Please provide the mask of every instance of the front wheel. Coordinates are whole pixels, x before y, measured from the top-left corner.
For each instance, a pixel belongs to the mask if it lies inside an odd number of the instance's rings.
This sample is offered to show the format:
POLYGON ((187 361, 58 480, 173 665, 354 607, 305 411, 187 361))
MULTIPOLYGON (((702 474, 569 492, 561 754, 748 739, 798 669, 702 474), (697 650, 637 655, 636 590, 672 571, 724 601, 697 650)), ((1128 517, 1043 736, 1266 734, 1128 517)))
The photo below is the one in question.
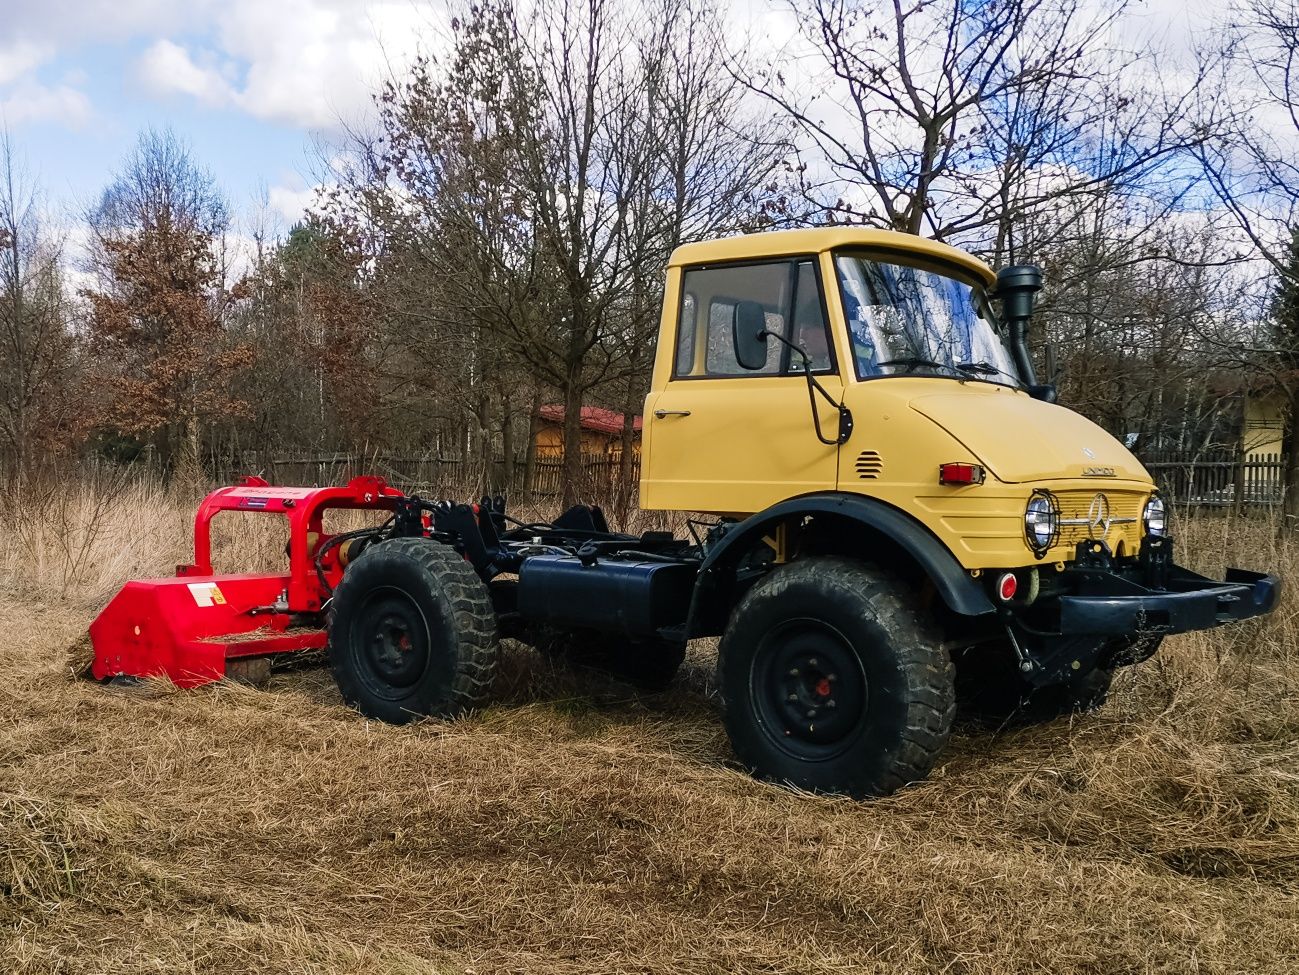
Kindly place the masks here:
POLYGON ((886 795, 927 775, 947 739, 954 712, 953 667, 934 628, 918 614, 913 595, 888 574, 842 557, 815 557, 778 567, 751 588, 736 608, 720 646, 718 667, 725 726, 738 759, 759 777, 807 789, 862 797, 886 795))

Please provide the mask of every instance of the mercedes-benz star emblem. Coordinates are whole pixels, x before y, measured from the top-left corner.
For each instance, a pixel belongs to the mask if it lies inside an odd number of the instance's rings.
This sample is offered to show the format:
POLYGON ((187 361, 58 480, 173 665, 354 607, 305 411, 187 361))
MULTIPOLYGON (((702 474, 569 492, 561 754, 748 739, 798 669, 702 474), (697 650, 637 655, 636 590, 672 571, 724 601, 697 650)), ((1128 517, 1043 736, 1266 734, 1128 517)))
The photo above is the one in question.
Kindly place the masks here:
POLYGON ((1108 535, 1111 524, 1111 517, 1109 501, 1105 493, 1097 493, 1093 498, 1088 510, 1087 525, 1089 538, 1096 540, 1102 540, 1108 535))

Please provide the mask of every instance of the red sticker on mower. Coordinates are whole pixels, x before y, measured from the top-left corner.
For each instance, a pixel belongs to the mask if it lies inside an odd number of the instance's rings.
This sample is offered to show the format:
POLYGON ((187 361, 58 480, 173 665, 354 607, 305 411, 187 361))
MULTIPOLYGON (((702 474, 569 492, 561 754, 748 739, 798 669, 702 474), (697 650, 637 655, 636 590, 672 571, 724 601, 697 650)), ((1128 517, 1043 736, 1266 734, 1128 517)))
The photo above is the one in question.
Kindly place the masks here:
POLYGON ((198 607, 210 607, 214 605, 226 605, 226 600, 217 584, 209 582, 189 583, 188 587, 198 607))

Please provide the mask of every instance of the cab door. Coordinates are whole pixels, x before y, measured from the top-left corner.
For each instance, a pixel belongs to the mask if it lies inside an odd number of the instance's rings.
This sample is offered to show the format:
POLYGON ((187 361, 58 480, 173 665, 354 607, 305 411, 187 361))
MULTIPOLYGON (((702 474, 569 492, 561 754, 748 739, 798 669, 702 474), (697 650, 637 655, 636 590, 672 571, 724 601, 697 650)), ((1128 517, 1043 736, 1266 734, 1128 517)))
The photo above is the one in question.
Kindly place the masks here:
MULTIPOLYGON (((683 510, 742 515, 756 512, 786 498, 836 487, 839 449, 818 440, 801 357, 778 339, 767 337, 767 360, 761 368, 749 371, 738 364, 732 331, 739 301, 761 304, 768 329, 800 347, 808 356, 816 379, 837 404, 842 401, 843 384, 836 370, 817 260, 812 257, 697 267, 680 270, 679 307, 674 328, 665 320, 653 389, 646 400, 640 503, 646 509, 683 510)), ((838 413, 818 394, 815 404, 824 436, 834 440, 838 430, 838 413)))

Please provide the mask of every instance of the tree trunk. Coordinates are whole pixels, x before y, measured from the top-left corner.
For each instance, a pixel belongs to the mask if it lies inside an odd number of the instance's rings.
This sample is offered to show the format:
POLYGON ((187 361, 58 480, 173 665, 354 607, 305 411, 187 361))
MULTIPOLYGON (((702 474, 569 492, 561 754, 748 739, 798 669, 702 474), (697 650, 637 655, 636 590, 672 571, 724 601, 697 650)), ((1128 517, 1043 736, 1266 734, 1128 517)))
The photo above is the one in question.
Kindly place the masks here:
POLYGON ((577 374, 580 365, 570 371, 564 390, 563 455, 563 482, 561 503, 565 510, 578 502, 584 487, 584 472, 581 441, 581 410, 584 391, 577 374))
POLYGON ((189 487, 198 487, 206 482, 201 454, 202 432, 200 420, 191 411, 185 422, 182 443, 183 452, 180 461, 182 483, 189 487))
POLYGON ((515 454, 514 432, 511 396, 506 392, 502 397, 502 418, 501 437, 503 458, 501 475, 497 490, 501 493, 507 494, 511 491, 514 483, 515 454))
POLYGON ((1289 385, 1287 392, 1287 405, 1286 434, 1284 440, 1285 480, 1285 488, 1283 510, 1283 527, 1292 530, 1299 524, 1299 434, 1299 383, 1289 385))
POLYGON ((542 392, 539 384, 535 389, 529 416, 528 437, 526 448, 523 482, 523 492, 525 500, 530 503, 533 499, 534 480, 536 467, 536 444, 541 425, 540 408, 542 404, 542 392))
POLYGON ((479 395, 475 397, 472 410, 475 424, 471 431, 470 452, 467 459, 477 462, 479 470, 474 489, 475 496, 491 492, 492 486, 492 457, 491 442, 490 401, 486 391, 480 391, 479 395))
POLYGON ((621 451, 619 460, 617 509, 619 524, 625 526, 628 522, 637 486, 633 477, 633 468, 634 452, 636 441, 634 427, 635 414, 637 405, 634 394, 635 386, 629 382, 627 395, 624 405, 623 423, 620 438, 621 451))

